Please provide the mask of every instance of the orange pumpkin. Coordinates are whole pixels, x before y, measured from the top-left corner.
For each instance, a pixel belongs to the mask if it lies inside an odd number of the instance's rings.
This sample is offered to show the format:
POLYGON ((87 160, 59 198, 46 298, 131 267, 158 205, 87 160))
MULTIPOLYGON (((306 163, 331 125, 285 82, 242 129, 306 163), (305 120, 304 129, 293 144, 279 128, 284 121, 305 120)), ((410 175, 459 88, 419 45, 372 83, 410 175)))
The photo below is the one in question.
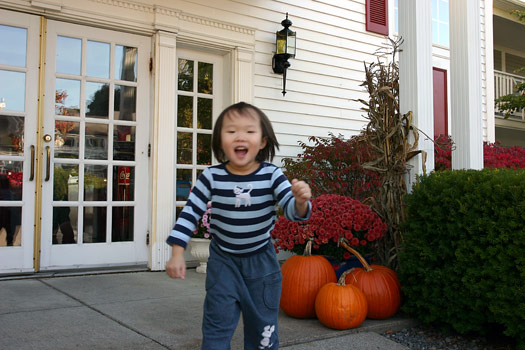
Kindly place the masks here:
POLYGON ((315 299, 319 290, 327 283, 337 281, 336 275, 332 266, 328 260, 321 256, 311 255, 311 241, 309 241, 306 246, 304 254, 290 257, 282 265, 281 270, 283 277, 280 307, 287 315, 298 318, 315 318, 315 299))
POLYGON ((396 282, 397 285, 400 290, 401 290, 401 284, 395 271, 383 265, 372 264, 371 263, 370 268, 375 269, 383 269, 384 271, 392 276, 396 282))
POLYGON ((399 309, 401 301, 400 288, 399 281, 393 270, 383 266, 374 265, 370 266, 362 256, 354 249, 350 247, 344 238, 340 244, 357 257, 364 267, 351 269, 349 274, 346 277, 346 283, 352 284, 360 289, 366 297, 368 304, 368 310, 367 317, 373 319, 385 319, 394 315, 399 309))
POLYGON ((315 310, 318 318, 322 324, 328 327, 341 330, 353 328, 360 326, 367 316, 367 300, 363 293, 356 287, 350 284, 346 286, 345 281, 346 276, 350 271, 350 269, 340 276, 338 283, 328 283, 323 286, 317 295, 315 303, 315 310))

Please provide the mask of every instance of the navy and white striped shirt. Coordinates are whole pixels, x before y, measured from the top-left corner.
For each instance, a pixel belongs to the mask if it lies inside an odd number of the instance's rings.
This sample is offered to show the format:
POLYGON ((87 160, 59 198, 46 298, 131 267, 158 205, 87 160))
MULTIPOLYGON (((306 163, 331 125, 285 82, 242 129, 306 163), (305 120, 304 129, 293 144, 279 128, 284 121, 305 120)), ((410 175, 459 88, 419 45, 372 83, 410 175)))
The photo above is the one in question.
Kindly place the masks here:
POLYGON ((279 167, 269 163, 262 162, 257 170, 251 174, 245 175, 238 175, 230 173, 223 164, 206 168, 198 179, 167 241, 169 245, 176 244, 185 248, 195 228, 207 208, 207 202, 212 201, 211 212, 210 230, 215 241, 222 250, 236 255, 251 255, 264 248, 270 238, 270 233, 274 226, 276 218, 276 202, 282 208, 287 219, 294 221, 303 221, 309 218, 311 210, 311 202, 306 217, 302 218, 297 215, 295 201, 291 191, 291 185, 279 167))

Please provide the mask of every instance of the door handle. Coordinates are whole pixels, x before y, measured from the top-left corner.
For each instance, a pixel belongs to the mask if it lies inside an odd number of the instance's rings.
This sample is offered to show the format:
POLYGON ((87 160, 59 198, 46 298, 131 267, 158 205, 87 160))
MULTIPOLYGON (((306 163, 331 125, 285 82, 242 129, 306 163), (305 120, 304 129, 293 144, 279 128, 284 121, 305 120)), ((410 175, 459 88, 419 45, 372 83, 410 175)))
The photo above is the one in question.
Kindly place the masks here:
POLYGON ((34 175, 35 157, 35 146, 33 145, 30 146, 31 155, 30 172, 29 182, 34 180, 34 175))
POLYGON ((46 165, 46 174, 45 181, 49 181, 50 177, 50 156, 51 158, 50 146, 46 146, 46 152, 47 156, 46 165))

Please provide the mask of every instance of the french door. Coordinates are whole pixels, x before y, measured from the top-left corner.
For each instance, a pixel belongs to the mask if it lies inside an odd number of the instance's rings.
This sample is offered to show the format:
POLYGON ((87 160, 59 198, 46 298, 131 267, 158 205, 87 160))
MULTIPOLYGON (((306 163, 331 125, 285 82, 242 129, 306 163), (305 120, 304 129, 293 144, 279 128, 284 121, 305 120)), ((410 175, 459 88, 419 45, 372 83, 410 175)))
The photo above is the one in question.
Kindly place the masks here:
POLYGON ((34 238, 33 229, 35 221, 35 169, 37 117, 38 75, 39 36, 40 21, 38 17, 18 14, 0 10, 0 36, 2 43, 0 47, 0 272, 25 272, 33 270, 33 256, 34 238))
MULTIPOLYGON (((21 243, 18 247, 8 241, 1 249, 10 252, 19 247, 19 261, 4 261, 4 255, 0 256, 0 271, 45 270, 145 263, 148 258, 146 239, 148 223, 148 135, 150 38, 48 20, 41 30, 38 17, 36 26, 21 27, 19 23, 1 25, 4 30, 24 29, 29 38, 45 33, 45 39, 40 50, 27 39, 27 62, 35 62, 35 74, 30 76, 32 64, 26 64, 25 94, 33 93, 36 98, 25 99, 25 113, 14 114, 24 119, 24 154, 4 155, 4 161, 19 161, 23 172, 21 183, 24 199, 10 202, 10 208, 20 208, 21 243), (38 61, 45 61, 45 71, 38 71, 38 61), (44 93, 38 94, 38 85, 44 93), (40 167, 32 171, 34 164, 40 167)), ((35 16, 19 15, 30 22, 35 22, 35 16)))

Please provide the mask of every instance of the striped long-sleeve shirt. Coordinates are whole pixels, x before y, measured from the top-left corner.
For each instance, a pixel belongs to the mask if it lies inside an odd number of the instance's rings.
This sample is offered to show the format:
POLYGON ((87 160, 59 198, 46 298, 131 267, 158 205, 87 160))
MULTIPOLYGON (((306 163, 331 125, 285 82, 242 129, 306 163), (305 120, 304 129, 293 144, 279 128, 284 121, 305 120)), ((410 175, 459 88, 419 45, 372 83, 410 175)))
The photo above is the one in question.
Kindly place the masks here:
POLYGON ((229 172, 223 164, 206 168, 198 179, 167 241, 170 245, 174 244, 185 247, 200 219, 207 208, 207 203, 211 201, 211 215, 210 230, 214 239, 221 249, 229 253, 240 255, 248 255, 256 253, 265 246, 270 238, 270 233, 274 226, 276 218, 276 202, 283 210, 285 215, 289 220, 300 221, 308 219, 311 211, 311 202, 305 218, 299 217, 296 211, 295 200, 291 191, 291 184, 282 172, 280 168, 272 164, 263 162, 255 173, 244 175, 236 175, 229 172))

